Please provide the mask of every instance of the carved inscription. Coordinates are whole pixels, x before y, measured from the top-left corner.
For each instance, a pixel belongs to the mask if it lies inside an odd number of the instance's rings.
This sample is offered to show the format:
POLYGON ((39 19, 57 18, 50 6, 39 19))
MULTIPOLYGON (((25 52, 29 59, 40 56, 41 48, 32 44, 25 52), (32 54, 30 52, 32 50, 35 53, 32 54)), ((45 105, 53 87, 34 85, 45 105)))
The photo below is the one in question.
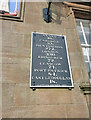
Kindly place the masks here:
POLYGON ((71 72, 69 62, 67 50, 66 40, 64 36, 52 35, 48 34, 32 33, 32 47, 31 68, 31 87, 54 87, 52 86, 58 87, 56 86, 60 87, 64 86, 65 87, 73 86, 71 72))

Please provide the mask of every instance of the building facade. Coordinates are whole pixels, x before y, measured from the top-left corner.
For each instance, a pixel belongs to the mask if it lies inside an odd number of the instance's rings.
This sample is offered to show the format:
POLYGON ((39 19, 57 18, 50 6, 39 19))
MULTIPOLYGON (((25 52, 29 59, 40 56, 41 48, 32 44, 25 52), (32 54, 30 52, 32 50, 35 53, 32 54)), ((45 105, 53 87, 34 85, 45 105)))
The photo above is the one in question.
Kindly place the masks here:
MULTIPOLYGON (((0 14, 0 20, 2 27, 2 84, 2 118, 67 118, 75 118, 90 119, 90 86, 91 70, 90 66, 91 56, 89 51, 91 51, 91 45, 90 38, 85 35, 90 36, 91 34, 90 29, 91 31, 91 26, 90 22, 91 16, 91 11, 90 7, 89 2, 85 3, 81 3, 57 2, 51 2, 52 21, 48 23, 44 21, 43 14, 43 8, 47 8, 49 3, 47 2, 21 2, 19 8, 19 16, 13 16, 2 14, 0 14), (31 33, 33 32, 46 33, 50 34, 65 35, 67 43, 72 76, 74 86, 71 90, 68 88, 37 88, 34 92, 30 87, 30 73, 31 67, 30 69, 31 59, 31 33), (87 58, 84 61, 84 57, 87 58)), ((37 60, 36 63, 37 65, 37 60)))

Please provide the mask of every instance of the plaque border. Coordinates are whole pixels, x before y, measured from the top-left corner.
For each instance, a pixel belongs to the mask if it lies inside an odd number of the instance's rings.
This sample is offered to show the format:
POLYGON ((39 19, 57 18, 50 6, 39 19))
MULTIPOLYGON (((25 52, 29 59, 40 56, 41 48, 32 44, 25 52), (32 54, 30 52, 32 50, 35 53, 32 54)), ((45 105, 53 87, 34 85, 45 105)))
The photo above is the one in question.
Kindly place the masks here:
POLYGON ((68 48, 66 40, 66 35, 61 35, 55 34, 45 33, 35 32, 31 32, 31 53, 30 66, 30 88, 74 88, 72 74, 72 72, 70 63, 68 51, 68 48), (37 86, 32 86, 31 83, 31 79, 32 65, 32 59, 33 51, 32 53, 33 43, 33 33, 40 34, 53 35, 60 36, 64 36, 65 38, 65 42, 67 54, 68 63, 69 69, 71 80, 72 85, 70 86, 68 86, 64 85, 62 86, 58 85, 60 86, 56 85, 42 86, 43 85, 37 86))

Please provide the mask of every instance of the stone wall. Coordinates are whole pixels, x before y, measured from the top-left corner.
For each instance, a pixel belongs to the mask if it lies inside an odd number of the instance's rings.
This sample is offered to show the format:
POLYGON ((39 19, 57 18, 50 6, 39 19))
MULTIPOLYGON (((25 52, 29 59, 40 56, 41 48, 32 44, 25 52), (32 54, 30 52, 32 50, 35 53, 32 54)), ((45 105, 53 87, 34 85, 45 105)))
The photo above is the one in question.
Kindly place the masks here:
POLYGON ((2 62, 3 62, 2 69, 2 78, 3 76, 2 85, 2 114, 3 118, 88 118, 89 116, 89 110, 88 110, 86 98, 81 91, 79 87, 80 84, 84 81, 88 80, 88 76, 86 71, 85 64, 83 59, 82 52, 80 44, 80 41, 77 33, 75 21, 73 12, 72 12, 71 8, 68 7, 61 3, 52 3, 52 13, 53 19, 51 23, 46 23, 43 19, 43 8, 45 8, 48 6, 47 2, 40 2, 35 3, 31 2, 31 3, 26 2, 25 4, 24 21, 22 22, 13 21, 7 20, 3 20, 2 23, 2 37, 3 35, 2 44, 2 51, 3 55, 2 62), (31 91, 33 90, 29 87, 30 79, 30 62, 31 54, 30 56, 31 46, 31 32, 35 32, 33 31, 44 33, 66 35, 70 61, 73 79, 74 84, 74 88, 71 91, 65 88, 44 88, 36 89, 36 91, 31 91))

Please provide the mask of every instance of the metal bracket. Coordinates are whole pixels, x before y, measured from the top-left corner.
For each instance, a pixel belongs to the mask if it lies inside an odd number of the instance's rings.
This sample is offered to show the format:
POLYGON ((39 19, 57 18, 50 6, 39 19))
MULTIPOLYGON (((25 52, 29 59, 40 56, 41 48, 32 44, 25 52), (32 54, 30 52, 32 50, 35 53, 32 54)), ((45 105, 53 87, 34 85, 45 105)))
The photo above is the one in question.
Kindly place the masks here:
POLYGON ((48 8, 43 8, 43 13, 44 21, 46 21, 48 23, 52 21, 52 15, 50 7, 51 6, 51 2, 49 2, 48 8))

